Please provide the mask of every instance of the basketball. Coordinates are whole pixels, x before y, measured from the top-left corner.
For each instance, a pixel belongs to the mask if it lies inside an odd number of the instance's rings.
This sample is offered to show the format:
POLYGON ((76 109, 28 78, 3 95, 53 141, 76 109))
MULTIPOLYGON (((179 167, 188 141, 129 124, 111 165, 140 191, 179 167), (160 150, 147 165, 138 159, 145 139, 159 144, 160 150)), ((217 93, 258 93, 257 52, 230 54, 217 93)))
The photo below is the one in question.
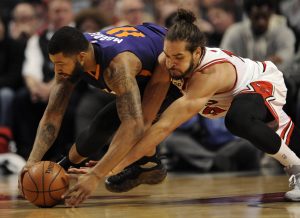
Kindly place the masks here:
POLYGON ((52 207, 56 205, 62 201, 61 196, 67 191, 69 184, 68 178, 64 169, 59 165, 53 162, 49 161, 42 161, 35 164, 24 174, 22 182, 22 190, 25 198, 29 201, 35 205, 39 207, 52 207))

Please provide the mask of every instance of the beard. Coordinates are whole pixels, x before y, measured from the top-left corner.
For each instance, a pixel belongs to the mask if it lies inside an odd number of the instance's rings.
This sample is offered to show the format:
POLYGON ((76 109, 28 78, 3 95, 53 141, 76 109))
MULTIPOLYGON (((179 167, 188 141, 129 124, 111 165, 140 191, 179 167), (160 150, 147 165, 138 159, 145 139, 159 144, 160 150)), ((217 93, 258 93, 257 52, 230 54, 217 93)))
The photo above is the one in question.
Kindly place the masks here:
POLYGON ((195 65, 193 61, 194 60, 191 60, 189 66, 187 70, 182 73, 180 74, 182 75, 172 75, 170 72, 171 77, 176 80, 182 79, 184 78, 194 71, 195 67, 195 65))
POLYGON ((75 82, 76 82, 80 79, 81 75, 81 74, 84 70, 83 65, 82 67, 78 61, 76 61, 75 66, 73 70, 70 78, 69 79, 70 81, 74 83, 75 82))

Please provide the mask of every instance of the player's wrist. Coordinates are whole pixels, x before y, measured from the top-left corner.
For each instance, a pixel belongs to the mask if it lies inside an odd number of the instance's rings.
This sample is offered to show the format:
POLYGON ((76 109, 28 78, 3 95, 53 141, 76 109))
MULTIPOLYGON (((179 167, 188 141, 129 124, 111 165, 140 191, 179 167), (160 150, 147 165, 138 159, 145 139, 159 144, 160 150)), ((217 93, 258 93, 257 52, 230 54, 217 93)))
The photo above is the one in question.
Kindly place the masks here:
POLYGON ((96 180, 102 180, 103 177, 100 175, 99 175, 92 170, 92 172, 91 170, 88 174, 96 178, 98 179, 96 180))
POLYGON ((26 165, 32 165, 38 162, 39 162, 39 160, 34 158, 29 158, 26 163, 26 165))

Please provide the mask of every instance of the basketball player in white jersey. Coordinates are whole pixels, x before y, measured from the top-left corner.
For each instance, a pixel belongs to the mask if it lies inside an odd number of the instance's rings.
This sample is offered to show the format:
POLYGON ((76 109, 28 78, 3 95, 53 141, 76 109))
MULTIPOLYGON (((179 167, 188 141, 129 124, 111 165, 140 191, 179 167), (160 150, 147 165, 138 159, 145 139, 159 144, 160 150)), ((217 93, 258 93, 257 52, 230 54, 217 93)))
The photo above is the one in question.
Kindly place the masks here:
POLYGON ((180 9, 175 23, 169 30, 164 41, 164 53, 160 59, 167 68, 170 74, 161 76, 171 76, 171 82, 181 88, 183 96, 172 103, 159 119, 146 133, 143 138, 131 151, 127 157, 113 172, 118 172, 131 163, 150 152, 174 130, 183 123, 198 113, 205 117, 214 118, 225 116, 225 122, 228 129, 234 134, 250 141, 258 148, 276 159, 283 165, 291 176, 290 180, 294 188, 285 194, 286 198, 293 201, 300 201, 300 158, 296 155, 300 155, 300 132, 282 108, 285 103, 287 91, 282 74, 271 61, 259 62, 236 56, 230 52, 215 48, 205 47, 204 35, 193 23, 196 19, 192 13, 180 9))
MULTIPOLYGON (((290 118, 282 109, 285 102, 287 91, 282 74, 271 61, 258 62, 236 56, 230 52, 215 48, 205 47, 205 38, 202 32, 194 25, 195 17, 191 12, 179 9, 175 24, 169 30, 164 41, 164 51, 160 57, 160 63, 166 67, 169 73, 161 75, 161 77, 170 77, 170 81, 181 89, 183 96, 179 98, 170 105, 161 116, 159 120, 148 129, 141 141, 135 145, 125 158, 112 172, 119 172, 124 169, 122 173, 108 177, 105 183, 111 183, 119 180, 128 168, 124 168, 145 155, 149 155, 155 151, 155 147, 169 135, 175 129, 198 113, 209 118, 215 118, 225 116, 225 123, 228 129, 234 134, 250 141, 258 148, 276 159, 283 165, 291 176, 290 180, 293 185, 294 189, 286 193, 285 198, 294 201, 300 201, 300 160, 296 154, 300 155, 300 142, 296 136, 300 137, 300 133, 290 118)), ((73 197, 70 204, 81 201, 73 197)), ((68 194, 77 191, 76 185, 68 194)))

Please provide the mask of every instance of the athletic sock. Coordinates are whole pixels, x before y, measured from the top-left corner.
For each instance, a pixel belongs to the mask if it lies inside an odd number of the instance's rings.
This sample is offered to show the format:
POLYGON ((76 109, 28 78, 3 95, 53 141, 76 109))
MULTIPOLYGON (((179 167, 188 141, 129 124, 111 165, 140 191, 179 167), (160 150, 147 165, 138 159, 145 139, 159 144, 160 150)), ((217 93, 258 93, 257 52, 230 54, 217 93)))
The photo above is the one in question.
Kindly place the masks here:
POLYGON ((68 156, 64 156, 61 160, 57 162, 60 166, 64 168, 64 170, 65 170, 67 171, 71 166, 77 168, 81 166, 81 164, 75 164, 71 162, 68 156))
POLYGON ((281 146, 278 152, 274 154, 267 154, 279 161, 282 165, 286 166, 291 165, 300 165, 300 160, 298 156, 282 141, 281 146))

